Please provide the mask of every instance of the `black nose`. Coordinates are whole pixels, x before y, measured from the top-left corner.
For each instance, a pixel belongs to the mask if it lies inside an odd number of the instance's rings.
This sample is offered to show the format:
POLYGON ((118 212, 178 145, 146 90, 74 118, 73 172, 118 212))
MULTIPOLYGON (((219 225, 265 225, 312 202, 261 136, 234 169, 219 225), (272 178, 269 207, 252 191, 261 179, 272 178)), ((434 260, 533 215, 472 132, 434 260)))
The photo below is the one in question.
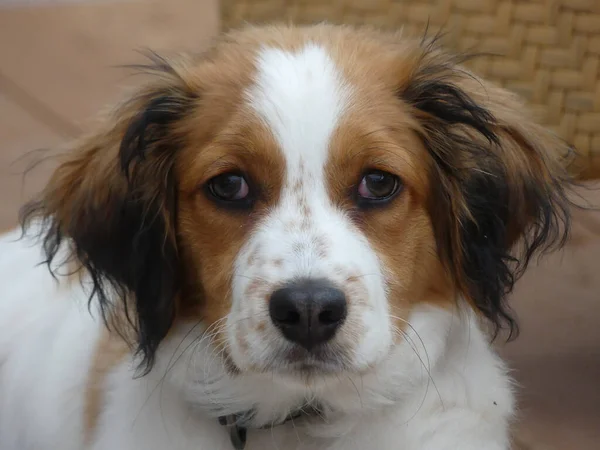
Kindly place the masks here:
POLYGON ((288 340, 298 344, 309 350, 318 345, 326 342, 331 339, 346 317, 347 311, 346 297, 342 291, 321 280, 301 280, 277 290, 271 295, 269 311, 273 322, 288 340))

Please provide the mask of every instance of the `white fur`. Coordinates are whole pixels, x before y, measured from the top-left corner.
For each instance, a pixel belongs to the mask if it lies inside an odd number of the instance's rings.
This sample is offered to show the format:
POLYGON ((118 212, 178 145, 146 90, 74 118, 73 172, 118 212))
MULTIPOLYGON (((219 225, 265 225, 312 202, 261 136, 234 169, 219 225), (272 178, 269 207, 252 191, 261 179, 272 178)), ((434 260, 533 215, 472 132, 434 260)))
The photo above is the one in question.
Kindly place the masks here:
POLYGON ((217 423, 217 415, 260 407, 258 420, 267 423, 281 419, 305 399, 314 397, 327 406, 327 419, 299 420, 267 430, 250 430, 247 449, 362 450, 366 448, 416 450, 508 450, 508 427, 513 409, 513 397, 504 365, 491 350, 470 309, 450 311, 424 306, 411 313, 406 338, 373 370, 362 375, 349 375, 334 379, 324 379, 309 386, 269 375, 228 375, 214 348, 199 327, 181 325, 160 348, 156 367, 148 376, 135 379, 134 361, 128 359, 109 373, 104 392, 104 408, 91 446, 83 447, 84 396, 90 362, 101 325, 86 309, 86 294, 79 284, 55 283, 44 266, 36 266, 42 259, 39 247, 30 247, 26 241, 16 241, 16 231, 0 239, 0 355, 0 449, 5 450, 73 450, 85 448, 96 450, 130 449, 135 450, 210 450, 231 448, 226 430, 217 423))
POLYGON ((208 330, 196 324, 178 324, 158 350, 156 365, 147 377, 135 378, 135 361, 131 357, 109 372, 104 388, 102 413, 90 444, 85 446, 83 424, 85 391, 93 352, 103 324, 87 310, 87 293, 80 284, 53 280, 45 266, 36 266, 43 259, 39 245, 17 240, 16 232, 0 238, 0 450, 165 450, 231 450, 227 429, 218 424, 217 416, 255 409, 254 426, 277 422, 307 402, 316 401, 322 406, 324 418, 303 418, 267 430, 250 428, 246 450, 363 450, 368 448, 414 450, 508 450, 513 398, 505 367, 489 345, 470 307, 460 304, 453 311, 425 305, 415 308, 407 318, 408 327, 399 340, 389 316, 385 277, 376 253, 343 212, 333 206, 326 192, 325 168, 331 135, 352 98, 352 87, 345 81, 324 49, 310 44, 295 54, 268 48, 259 54, 257 81, 247 92, 247 102, 273 131, 286 162, 286 182, 279 204, 271 210, 238 256, 232 285, 233 307, 225 322, 229 349, 242 374, 229 375, 208 330), (297 277, 324 277, 342 286, 347 276, 358 276, 361 285, 346 292, 350 306, 348 318, 334 339, 335 347, 349 352, 343 374, 301 380, 272 366, 273 359, 290 347, 269 322, 264 297, 273 287, 297 277), (251 326, 262 320, 268 325, 261 333, 251 326), (261 290, 249 292, 254 280, 262 281, 261 290), (244 338, 250 347, 245 351, 235 342, 244 338), (265 369, 264 373, 243 370, 251 367, 265 369))

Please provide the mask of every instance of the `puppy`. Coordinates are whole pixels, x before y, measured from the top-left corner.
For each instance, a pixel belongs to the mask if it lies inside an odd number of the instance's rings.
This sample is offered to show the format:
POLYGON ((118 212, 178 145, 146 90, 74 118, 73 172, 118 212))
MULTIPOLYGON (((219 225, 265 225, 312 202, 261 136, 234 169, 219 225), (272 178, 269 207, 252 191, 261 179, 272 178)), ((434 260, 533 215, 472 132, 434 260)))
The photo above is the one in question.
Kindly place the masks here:
POLYGON ((138 68, 154 76, 96 130, 68 151, 39 199, 23 208, 24 236, 15 230, 0 239, 0 444, 1 450, 231 450, 285 449, 290 450, 509 450, 515 405, 508 369, 491 348, 492 337, 504 328, 515 332, 515 322, 503 300, 534 253, 561 244, 567 236, 569 208, 562 141, 532 122, 518 99, 461 68, 461 58, 442 51, 436 38, 420 40, 372 29, 322 26, 249 28, 223 35, 206 54, 167 59, 152 54, 150 65, 138 68))

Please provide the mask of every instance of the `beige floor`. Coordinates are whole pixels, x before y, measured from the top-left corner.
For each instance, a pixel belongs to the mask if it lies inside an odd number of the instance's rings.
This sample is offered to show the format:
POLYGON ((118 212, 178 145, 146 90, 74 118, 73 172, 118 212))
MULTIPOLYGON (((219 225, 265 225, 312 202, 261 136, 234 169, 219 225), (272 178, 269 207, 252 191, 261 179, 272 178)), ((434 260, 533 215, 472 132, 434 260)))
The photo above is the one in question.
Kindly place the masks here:
MULTIPOLYGON (((0 229, 15 225, 18 206, 43 185, 51 169, 51 164, 40 165, 24 178, 22 173, 41 153, 35 150, 46 149, 50 152, 85 128, 96 111, 119 97, 119 85, 134 83, 123 72, 110 67, 137 60, 138 56, 131 50, 142 47, 169 50, 202 48, 218 28, 217 0, 36 0, 46 6, 7 8, 7 4, 35 3, 35 0, 0 0, 0 229)), ((600 450, 600 213, 577 213, 573 239, 563 253, 545 259, 539 267, 532 268, 518 285, 512 300, 521 320, 522 336, 501 350, 515 367, 515 375, 521 385, 522 429, 536 449, 577 450, 600 450)), ((600 191, 584 194, 600 206, 600 191)))

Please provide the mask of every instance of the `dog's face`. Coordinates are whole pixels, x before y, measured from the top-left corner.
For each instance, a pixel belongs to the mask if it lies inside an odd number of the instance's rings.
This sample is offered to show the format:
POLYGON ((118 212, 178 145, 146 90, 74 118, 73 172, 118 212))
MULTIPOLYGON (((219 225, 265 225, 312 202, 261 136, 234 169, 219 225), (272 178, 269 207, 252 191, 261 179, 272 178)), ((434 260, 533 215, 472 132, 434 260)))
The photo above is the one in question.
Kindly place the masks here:
POLYGON ((321 26, 285 29, 251 29, 229 35, 204 56, 168 62, 156 57, 148 69, 159 77, 123 107, 106 129, 87 139, 56 172, 42 199, 29 210, 48 218, 47 248, 51 257, 64 236, 73 240, 76 256, 93 277, 96 298, 108 309, 117 293, 135 312, 138 346, 150 366, 159 343, 179 320, 201 321, 233 371, 305 376, 364 372, 377 365, 401 339, 408 315, 415 304, 430 303, 450 308, 462 296, 495 325, 510 320, 502 301, 514 281, 512 246, 527 232, 523 263, 538 248, 559 238, 558 224, 567 214, 558 161, 561 143, 528 120, 513 97, 465 72, 434 45, 371 31, 321 26))
POLYGON ((403 104, 393 95, 393 85, 377 87, 359 69, 346 75, 326 46, 308 43, 295 51, 288 47, 257 49, 254 59, 252 81, 243 86, 237 110, 202 151, 183 149, 180 178, 186 186, 180 201, 181 245, 188 249, 197 269, 190 276, 199 280, 204 292, 204 317, 224 332, 229 356, 239 369, 265 371, 317 371, 365 370, 388 352, 412 303, 419 301, 439 301, 444 275, 437 259, 434 239, 424 200, 427 194, 425 149, 413 130, 417 124, 403 104))

